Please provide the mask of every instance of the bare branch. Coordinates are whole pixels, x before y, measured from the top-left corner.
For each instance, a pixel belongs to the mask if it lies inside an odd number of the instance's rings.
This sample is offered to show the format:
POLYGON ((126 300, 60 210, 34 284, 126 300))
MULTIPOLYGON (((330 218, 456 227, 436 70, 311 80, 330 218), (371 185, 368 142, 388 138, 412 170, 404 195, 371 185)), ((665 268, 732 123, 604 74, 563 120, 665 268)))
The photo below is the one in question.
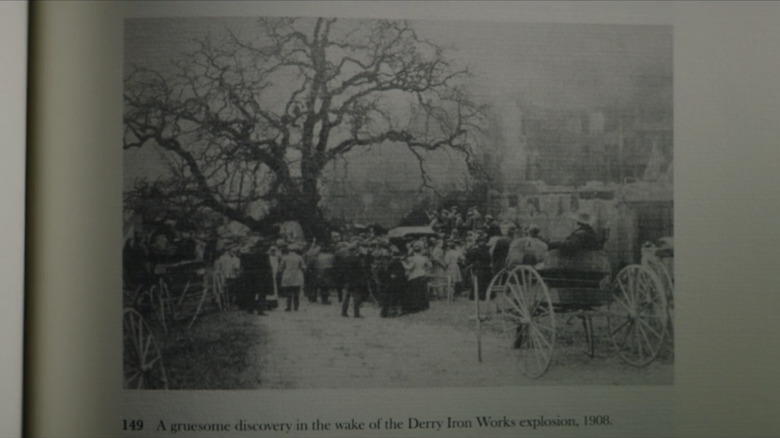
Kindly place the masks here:
POLYGON ((475 175, 480 170, 476 148, 484 131, 483 108, 473 103, 464 90, 470 77, 467 69, 454 68, 441 46, 421 38, 407 21, 267 18, 260 20, 250 37, 228 28, 197 41, 192 51, 173 61, 175 72, 168 74, 142 69, 132 69, 125 79, 124 148, 161 147, 181 161, 168 172, 182 183, 176 192, 197 200, 197 204, 255 228, 263 220, 249 216, 250 204, 265 201, 284 214, 317 215, 319 198, 319 186, 324 166, 357 148, 381 145, 388 147, 406 147, 418 159, 423 188, 436 189, 424 163, 429 151, 444 150, 456 152, 475 175))

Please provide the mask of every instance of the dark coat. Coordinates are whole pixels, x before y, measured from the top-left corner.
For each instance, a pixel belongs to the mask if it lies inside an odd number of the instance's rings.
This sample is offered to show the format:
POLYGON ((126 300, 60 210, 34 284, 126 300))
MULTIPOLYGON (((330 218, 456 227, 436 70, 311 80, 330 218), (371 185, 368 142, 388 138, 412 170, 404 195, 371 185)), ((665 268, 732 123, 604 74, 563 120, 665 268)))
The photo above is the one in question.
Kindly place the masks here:
POLYGON ((260 302, 265 302, 265 296, 273 292, 273 273, 268 254, 259 251, 241 255, 241 274, 238 279, 238 303, 243 307, 250 307, 255 300, 255 296, 258 296, 260 302))
MULTIPOLYGON (((488 246, 484 244, 481 244, 469 249, 465 255, 465 261, 467 265, 471 267, 471 275, 477 277, 478 281, 479 293, 480 299, 484 299, 488 285, 492 277, 491 268, 491 257, 488 246)), ((471 283, 467 286, 471 289, 471 283)))
POLYGON ((496 242, 492 253, 491 260, 492 273, 495 275, 499 271, 505 266, 508 254, 509 254, 509 248, 511 243, 511 239, 505 236, 500 238, 496 242))
POLYGON ((406 282, 405 269, 400 258, 394 258, 381 272, 381 277, 380 279, 384 289, 385 295, 398 295, 403 292, 406 282))
POLYGON ((558 242, 553 242, 549 245, 549 249, 558 249, 562 255, 568 256, 572 256, 584 251, 597 250, 603 249, 603 242, 599 237, 592 227, 584 224, 578 224, 578 228, 569 235, 564 241, 558 242))
POLYGON ((352 292, 362 292, 366 289, 371 271, 370 272, 371 260, 370 256, 356 253, 351 253, 343 259, 343 266, 345 278, 345 286, 352 292))

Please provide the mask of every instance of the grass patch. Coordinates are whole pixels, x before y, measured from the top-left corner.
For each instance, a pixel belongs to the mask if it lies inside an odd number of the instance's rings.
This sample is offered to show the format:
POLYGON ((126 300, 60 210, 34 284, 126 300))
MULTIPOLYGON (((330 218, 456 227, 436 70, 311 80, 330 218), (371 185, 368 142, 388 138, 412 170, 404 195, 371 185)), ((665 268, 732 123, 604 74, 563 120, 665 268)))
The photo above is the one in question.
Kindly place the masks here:
POLYGON ((248 381, 245 371, 250 367, 251 352, 256 346, 266 343, 266 335, 261 326, 254 324, 240 312, 224 312, 206 316, 197 321, 189 331, 184 327, 175 327, 165 344, 162 352, 171 389, 244 389, 253 383, 248 381))

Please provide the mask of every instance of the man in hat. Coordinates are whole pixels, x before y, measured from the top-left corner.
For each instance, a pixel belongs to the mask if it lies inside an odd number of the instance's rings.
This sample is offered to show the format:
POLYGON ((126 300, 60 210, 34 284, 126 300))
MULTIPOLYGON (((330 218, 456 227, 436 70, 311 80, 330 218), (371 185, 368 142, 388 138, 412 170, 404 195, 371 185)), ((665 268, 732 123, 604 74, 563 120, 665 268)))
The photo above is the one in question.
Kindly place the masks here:
POLYGON ((441 232, 448 234, 452 232, 451 225, 451 219, 449 210, 442 208, 439 213, 439 214, 432 218, 430 225, 434 231, 441 232))
POLYGON ((382 297, 380 316, 384 318, 393 315, 400 311, 400 307, 402 303, 402 297, 406 289, 406 282, 405 269, 403 264, 402 253, 394 244, 390 249, 391 260, 380 272, 381 279, 382 297))
POLYGON ((429 212, 426 208, 426 214, 428 221, 428 225, 435 231, 441 230, 442 226, 441 219, 439 213, 434 210, 433 212, 429 212))
POLYGON ((464 225, 467 231, 475 231, 480 228, 484 226, 484 220, 476 207, 473 206, 468 209, 467 213, 467 217, 465 221, 464 225))
POLYGON ((261 243, 259 242, 240 257, 240 263, 242 271, 239 288, 241 292, 239 296, 240 300, 239 304, 243 306, 246 310, 257 315, 264 315, 267 308, 266 299, 266 294, 273 288, 271 267, 261 243))
POLYGON ((594 223, 593 217, 588 212, 578 212, 571 217, 576 224, 575 230, 567 237, 562 241, 550 243, 549 249, 558 249, 562 255, 568 256, 572 256, 584 251, 599 250, 603 248, 603 241, 599 237, 593 227, 594 223))
POLYGON ((353 241, 348 247, 348 253, 345 255, 343 263, 344 275, 344 287, 346 291, 342 302, 341 315, 347 317, 351 297, 353 301, 353 316, 360 319, 360 307, 365 298, 367 285, 365 276, 367 273, 368 268, 366 255, 358 243, 353 241))
POLYGON ((498 223, 495 221, 493 215, 487 214, 484 219, 484 224, 482 229, 487 235, 488 239, 501 235, 501 229, 498 223))
POLYGON ((460 213, 457 205, 453 205, 451 208, 449 222, 450 220, 450 227, 451 232, 454 232, 459 234, 463 231, 464 225, 464 220, 461 213, 460 213))
MULTIPOLYGON (((487 244, 487 238, 482 230, 476 234, 474 242, 467 250, 465 254, 465 263, 469 268, 470 275, 469 282, 473 281, 475 276, 478 284, 478 299, 485 300, 487 288, 492 277, 491 268, 491 257, 490 250, 487 244)), ((471 284, 464 285, 469 289, 470 293, 469 298, 473 300, 474 296, 473 288, 471 284)))
POLYGON ((334 258, 332 272, 333 285, 336 290, 339 303, 343 302, 343 295, 349 273, 349 268, 347 265, 347 260, 350 255, 350 244, 339 237, 339 240, 333 242, 334 258))
POLYGON ((491 270, 494 276, 496 274, 505 267, 510 248, 511 243, 515 236, 517 228, 514 223, 509 223, 504 225, 502 235, 498 236, 492 237, 488 243, 491 259, 491 270))
POLYGON ((316 296, 320 296, 322 304, 332 304, 329 298, 331 289, 335 288, 335 282, 334 267, 335 255, 332 245, 325 245, 317 254, 313 261, 312 268, 315 280, 315 290, 314 294, 316 303, 316 296))

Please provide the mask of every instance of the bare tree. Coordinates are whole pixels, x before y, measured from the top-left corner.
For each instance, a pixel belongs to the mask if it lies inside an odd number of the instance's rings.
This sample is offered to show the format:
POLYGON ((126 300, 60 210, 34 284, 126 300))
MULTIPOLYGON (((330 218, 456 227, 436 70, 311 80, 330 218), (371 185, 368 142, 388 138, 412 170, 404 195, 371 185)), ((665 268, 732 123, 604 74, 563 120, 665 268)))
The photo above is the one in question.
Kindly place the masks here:
POLYGON ((422 161, 423 152, 446 148, 459 152, 471 170, 478 168, 475 151, 484 109, 471 101, 465 87, 469 76, 467 70, 454 68, 445 57, 443 48, 420 37, 406 21, 338 21, 334 19, 258 19, 258 33, 250 38, 229 31, 197 41, 198 49, 176 61, 173 74, 136 68, 125 77, 125 149, 158 145, 182 162, 183 192, 205 207, 259 231, 273 221, 297 218, 309 232, 316 232, 321 220, 319 181, 326 164, 357 148, 383 144, 389 147, 406 147, 422 161))

